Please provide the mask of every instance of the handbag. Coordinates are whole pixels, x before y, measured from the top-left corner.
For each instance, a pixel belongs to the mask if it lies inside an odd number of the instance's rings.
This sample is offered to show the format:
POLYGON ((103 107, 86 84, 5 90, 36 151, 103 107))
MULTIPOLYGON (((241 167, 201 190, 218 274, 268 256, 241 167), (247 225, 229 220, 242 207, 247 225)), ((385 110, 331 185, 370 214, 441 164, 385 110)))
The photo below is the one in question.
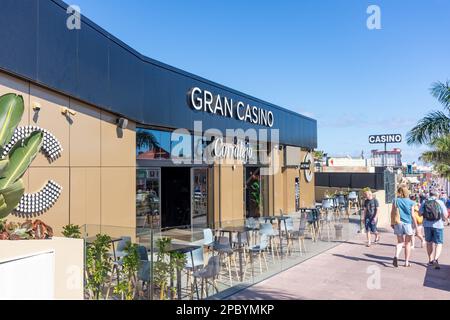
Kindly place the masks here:
POLYGON ((401 223, 400 216, 400 212, 396 202, 395 203, 395 211, 394 209, 394 205, 391 211, 391 226, 396 225, 401 223))

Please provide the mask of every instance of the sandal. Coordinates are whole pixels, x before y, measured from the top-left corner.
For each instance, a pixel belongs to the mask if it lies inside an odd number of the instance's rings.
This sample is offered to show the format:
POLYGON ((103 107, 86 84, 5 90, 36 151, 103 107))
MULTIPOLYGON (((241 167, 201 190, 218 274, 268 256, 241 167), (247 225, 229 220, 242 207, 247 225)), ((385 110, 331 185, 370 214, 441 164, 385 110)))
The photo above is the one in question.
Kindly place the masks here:
POLYGON ((405 263, 404 267, 411 267, 411 263, 407 262, 409 263, 405 263))
POLYGON ((393 265, 394 267, 398 267, 398 261, 397 257, 394 257, 393 261, 393 265))

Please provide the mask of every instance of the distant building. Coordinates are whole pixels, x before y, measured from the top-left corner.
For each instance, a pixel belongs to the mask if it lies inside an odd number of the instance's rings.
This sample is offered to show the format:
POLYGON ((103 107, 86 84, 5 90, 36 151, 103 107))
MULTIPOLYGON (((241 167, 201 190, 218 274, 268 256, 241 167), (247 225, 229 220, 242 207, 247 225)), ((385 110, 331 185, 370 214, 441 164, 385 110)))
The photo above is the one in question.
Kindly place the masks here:
POLYGON ((372 150, 371 153, 371 166, 376 167, 391 167, 400 168, 402 167, 401 154, 401 150, 398 148, 394 148, 393 150, 383 151, 385 150, 379 151, 381 150, 372 150))
POLYGON ((327 157, 326 162, 322 169, 322 172, 362 172, 360 173, 374 172, 374 168, 369 165, 368 160, 361 158, 354 158, 347 156, 349 157, 327 157))

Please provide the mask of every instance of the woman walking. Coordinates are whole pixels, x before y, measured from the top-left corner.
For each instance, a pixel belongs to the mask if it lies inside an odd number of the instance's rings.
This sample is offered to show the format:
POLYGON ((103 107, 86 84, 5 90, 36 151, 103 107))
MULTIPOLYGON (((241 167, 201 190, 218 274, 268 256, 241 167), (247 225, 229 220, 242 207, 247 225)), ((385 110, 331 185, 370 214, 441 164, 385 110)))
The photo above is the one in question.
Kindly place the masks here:
POLYGON ((394 229, 394 233, 397 237, 397 242, 395 255, 393 262, 394 267, 398 267, 398 260, 403 247, 405 247, 405 267, 410 267, 411 243, 411 239, 413 235, 413 224, 416 229, 417 225, 414 215, 414 208, 415 202, 409 199, 409 191, 406 186, 402 185, 397 189, 397 198, 392 206, 391 219, 391 225, 394 229))
POLYGON ((426 241, 425 243, 424 234, 423 223, 423 219, 424 218, 419 215, 419 210, 420 206, 418 202, 418 197, 415 195, 411 195, 410 198, 415 204, 413 208, 414 212, 414 216, 416 221, 417 226, 415 229, 413 223, 413 228, 414 234, 412 238, 412 242, 411 247, 413 250, 415 247, 415 240, 416 236, 421 242, 421 248, 425 247, 426 241))

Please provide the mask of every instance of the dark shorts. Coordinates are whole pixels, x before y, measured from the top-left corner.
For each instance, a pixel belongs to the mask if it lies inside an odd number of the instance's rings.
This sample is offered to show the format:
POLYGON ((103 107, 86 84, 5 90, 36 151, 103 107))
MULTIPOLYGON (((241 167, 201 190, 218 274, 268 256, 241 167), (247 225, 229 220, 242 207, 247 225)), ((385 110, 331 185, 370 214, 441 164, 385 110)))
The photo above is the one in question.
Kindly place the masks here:
POLYGON ((365 221, 365 228, 366 232, 370 232, 375 233, 377 232, 377 224, 375 220, 374 219, 366 218, 365 221))
POLYGON ((424 231, 425 237, 426 242, 431 243, 439 244, 443 244, 444 233, 443 231, 445 230, 436 228, 428 227, 424 227, 424 231))

